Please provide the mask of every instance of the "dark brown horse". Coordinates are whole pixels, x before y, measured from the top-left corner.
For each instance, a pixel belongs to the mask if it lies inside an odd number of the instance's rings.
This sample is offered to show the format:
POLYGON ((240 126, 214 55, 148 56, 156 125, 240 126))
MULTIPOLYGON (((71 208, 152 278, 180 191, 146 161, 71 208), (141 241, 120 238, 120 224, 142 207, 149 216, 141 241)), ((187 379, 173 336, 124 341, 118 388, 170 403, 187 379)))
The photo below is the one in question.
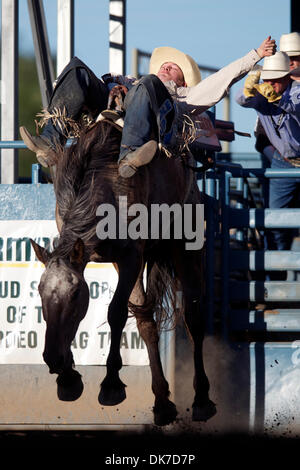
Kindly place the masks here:
MULTIPOLYGON (((173 422, 177 414, 176 407, 169 399, 169 386, 163 374, 158 348, 159 328, 170 314, 174 319, 176 292, 181 289, 183 296, 183 310, 185 321, 194 345, 194 362, 195 366, 193 420, 207 420, 216 413, 215 406, 208 397, 209 383, 204 370, 202 355, 202 343, 204 334, 203 287, 203 257, 201 249, 187 249, 185 232, 180 236, 164 237, 161 230, 165 221, 160 221, 159 237, 122 237, 118 235, 120 226, 120 196, 127 197, 128 207, 134 208, 133 204, 140 203, 149 210, 156 204, 177 205, 182 208, 184 203, 193 209, 193 224, 195 220, 195 207, 201 203, 201 197, 194 174, 183 162, 182 158, 177 156, 170 158, 158 151, 152 162, 139 170, 133 178, 123 179, 118 174, 118 158, 121 133, 107 122, 100 122, 84 133, 77 143, 58 156, 56 176, 54 183, 59 217, 60 239, 52 254, 32 241, 38 259, 44 263, 46 268, 41 278, 39 290, 42 299, 43 313, 47 325, 43 357, 51 373, 57 373, 58 395, 62 400, 74 400, 81 394, 83 387, 79 373, 73 369, 73 358, 70 347, 80 323, 87 311, 89 300, 88 288, 83 275, 86 264, 90 261, 114 263, 119 275, 117 287, 108 310, 108 320, 111 330, 111 342, 107 362, 107 374, 101 385, 98 401, 103 405, 116 405, 126 398, 125 387, 118 375, 123 363, 120 354, 120 338, 128 316, 128 307, 135 314, 139 331, 147 347, 152 376, 152 389, 155 396, 154 419, 156 424, 163 425, 173 422), (107 238, 98 236, 97 223, 106 221, 103 213, 98 208, 114 207, 116 211, 116 238, 109 233, 107 238), (147 263, 147 287, 144 291, 143 274, 147 263)), ((147 222, 150 234, 154 221, 151 214, 147 222)), ((170 220, 171 230, 175 223, 175 216, 170 220)), ((137 221, 131 214, 127 221, 137 221)))

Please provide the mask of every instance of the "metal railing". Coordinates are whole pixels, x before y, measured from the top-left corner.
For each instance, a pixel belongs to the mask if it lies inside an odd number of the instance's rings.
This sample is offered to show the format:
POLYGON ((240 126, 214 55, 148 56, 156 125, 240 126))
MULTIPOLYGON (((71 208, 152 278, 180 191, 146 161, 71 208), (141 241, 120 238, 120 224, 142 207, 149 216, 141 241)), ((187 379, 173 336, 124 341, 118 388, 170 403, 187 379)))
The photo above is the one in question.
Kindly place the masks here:
POLYGON ((208 197, 206 223, 207 271, 206 279, 207 285, 206 295, 207 299, 208 331, 213 331, 216 310, 220 309, 221 315, 222 333, 226 338, 230 330, 239 328, 250 329, 259 328, 259 324, 254 321, 258 314, 255 310, 248 310, 249 305, 261 302, 289 303, 288 309, 279 309, 279 314, 269 322, 270 316, 263 323, 265 328, 274 331, 287 331, 286 318, 293 318, 294 324, 292 331, 300 331, 300 311, 294 308, 295 303, 300 301, 300 283, 293 281, 238 280, 230 278, 233 271, 247 272, 266 271, 298 271, 300 267, 300 252, 292 251, 269 251, 264 249, 262 241, 250 251, 249 246, 250 232, 262 237, 258 230, 277 228, 286 229, 293 228, 300 229, 300 208, 271 209, 260 207, 254 207, 253 199, 249 198, 249 189, 248 178, 254 178, 262 183, 272 178, 300 178, 300 169, 295 168, 281 170, 269 169, 248 169, 236 164, 217 163, 216 169, 207 172, 201 187, 208 197), (220 254, 220 288, 219 297, 216 293, 216 244, 220 254), (242 305, 245 311, 235 310, 234 303, 242 305), (234 180, 236 190, 232 196, 232 184, 234 180), (238 249, 232 248, 233 242, 240 245, 238 249))
MULTIPOLYGON (((25 149, 27 148, 23 141, 21 140, 14 140, 12 141, 0 141, 0 149, 25 149)), ((40 183, 41 179, 41 167, 40 165, 36 163, 37 164, 32 164, 31 169, 31 182, 32 184, 36 184, 40 183)))

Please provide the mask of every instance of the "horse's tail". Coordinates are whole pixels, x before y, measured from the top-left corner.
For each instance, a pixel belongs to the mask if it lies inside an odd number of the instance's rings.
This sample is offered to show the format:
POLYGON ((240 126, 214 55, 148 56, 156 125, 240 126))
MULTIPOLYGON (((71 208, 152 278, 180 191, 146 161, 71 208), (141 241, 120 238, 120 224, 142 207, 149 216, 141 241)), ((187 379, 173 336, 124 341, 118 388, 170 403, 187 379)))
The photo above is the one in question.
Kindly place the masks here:
POLYGON ((153 303, 153 310, 156 322, 159 330, 166 329, 174 329, 181 315, 183 308, 182 302, 180 284, 179 280, 175 277, 172 265, 167 261, 159 260, 154 263, 149 274, 147 283, 146 296, 149 301, 153 303))
POLYGON ((174 270, 171 264, 167 259, 157 259, 147 261, 147 273, 146 296, 144 304, 140 306, 129 304, 130 310, 134 315, 154 315, 158 330, 169 330, 174 329, 178 321, 182 316, 183 308, 180 283, 174 274, 174 270))

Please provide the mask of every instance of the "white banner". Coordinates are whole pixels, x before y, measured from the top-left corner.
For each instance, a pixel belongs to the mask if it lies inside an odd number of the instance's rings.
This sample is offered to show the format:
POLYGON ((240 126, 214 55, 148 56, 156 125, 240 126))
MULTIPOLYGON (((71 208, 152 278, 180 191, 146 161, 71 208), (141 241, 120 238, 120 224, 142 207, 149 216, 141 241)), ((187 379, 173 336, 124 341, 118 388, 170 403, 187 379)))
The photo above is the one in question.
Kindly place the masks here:
MULTIPOLYGON (((42 314, 41 300, 38 291, 38 285, 45 266, 36 260, 29 239, 33 239, 42 246, 53 245, 53 239, 58 235, 55 221, 41 220, 18 220, 16 221, 0 221, 0 297, 1 301, 0 312, 0 364, 43 364, 42 354, 44 347, 44 338, 46 326, 42 314)), ((110 343, 110 330, 107 320, 107 310, 115 289, 118 277, 114 267, 110 264, 88 263, 84 275, 89 287, 90 295, 89 309, 86 316, 81 322, 72 346, 75 364, 86 365, 105 365, 110 343)), ((121 353, 124 365, 148 365, 148 357, 146 347, 138 332, 134 318, 129 318, 123 333, 121 344, 121 353)))

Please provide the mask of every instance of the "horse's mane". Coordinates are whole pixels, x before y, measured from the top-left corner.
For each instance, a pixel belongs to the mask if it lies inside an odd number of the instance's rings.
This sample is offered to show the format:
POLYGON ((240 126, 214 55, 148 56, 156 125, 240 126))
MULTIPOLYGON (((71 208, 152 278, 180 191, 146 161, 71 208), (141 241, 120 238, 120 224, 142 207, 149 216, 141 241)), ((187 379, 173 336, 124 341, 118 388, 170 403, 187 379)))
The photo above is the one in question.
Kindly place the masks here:
POLYGON ((55 254, 61 256, 67 256, 71 251, 75 241, 80 237, 88 249, 95 245, 96 222, 96 210, 101 201, 114 202, 112 186, 126 184, 119 181, 118 177, 117 166, 121 137, 121 133, 107 122, 100 122, 88 129, 83 129, 77 141, 69 147, 58 151, 56 172, 54 180, 54 186, 59 215, 63 222, 60 240, 55 250, 55 254))
MULTIPOLYGON (((89 129, 83 130, 77 141, 68 148, 58 150, 56 172, 54 180, 54 186, 59 215, 63 222, 59 240, 52 254, 53 258, 69 258, 75 243, 79 237, 84 243, 88 258, 99 242, 96 233, 97 218, 96 214, 98 206, 103 202, 111 203, 115 208, 117 204, 115 199, 117 194, 129 194, 132 190, 132 183, 130 179, 118 178, 118 159, 120 147, 121 133, 107 122, 100 121, 89 129)), ((133 314, 140 314, 146 308, 156 312, 156 321, 160 327, 165 324, 170 328, 170 320, 175 310, 177 299, 178 282, 174 276, 170 254, 163 243, 162 253, 157 251, 148 281, 145 306, 139 306, 129 305, 133 314)), ((143 178, 140 190, 146 186, 143 178)), ((148 253, 145 258, 151 263, 151 258, 148 253)), ((137 191, 137 184, 133 186, 137 191)))

